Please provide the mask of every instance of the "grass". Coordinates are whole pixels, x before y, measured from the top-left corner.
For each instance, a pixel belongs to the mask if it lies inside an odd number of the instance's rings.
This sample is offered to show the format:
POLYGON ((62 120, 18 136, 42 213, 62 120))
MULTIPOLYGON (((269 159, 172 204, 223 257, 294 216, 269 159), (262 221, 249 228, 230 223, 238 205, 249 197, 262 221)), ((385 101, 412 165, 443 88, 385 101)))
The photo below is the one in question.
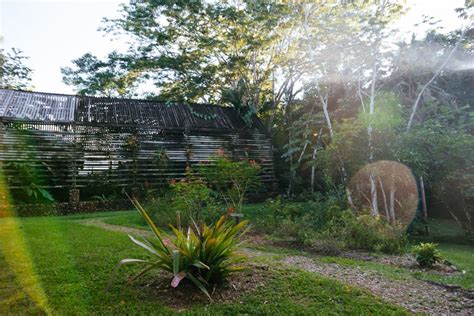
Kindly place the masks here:
POLYGON ((461 245, 446 243, 440 243, 439 248, 442 254, 461 271, 464 271, 464 274, 456 274, 452 276, 442 276, 430 273, 428 274, 420 272, 416 273, 416 277, 443 283, 445 284, 458 285, 466 289, 474 290, 474 245, 461 245))
MULTIPOLYGON (((107 213, 107 212, 98 213, 91 216, 98 217, 110 217, 103 220, 105 223, 109 224, 142 229, 147 228, 147 224, 145 222, 135 210, 130 211, 114 212, 107 213)), ((262 203, 257 203, 253 204, 248 204, 244 205, 243 213, 246 219, 252 220, 257 216, 258 212, 264 204, 262 203)))
MULTIPOLYGON (((116 278, 110 292, 103 291, 112 269, 119 260, 128 257, 146 258, 139 248, 132 245, 125 234, 108 231, 95 227, 81 225, 77 220, 92 218, 100 218, 109 224, 145 229, 145 224, 136 211, 123 211, 72 215, 60 217, 45 217, 10 219, 0 219, 0 314, 41 314, 45 313, 62 314, 138 314, 172 314, 178 312, 164 303, 153 289, 139 282, 131 285, 126 284, 127 276, 137 271, 138 267, 125 267, 116 278)), ((299 250, 265 245, 249 245, 255 249, 266 252, 265 256, 254 260, 265 261, 270 267, 264 286, 258 286, 253 293, 242 293, 235 302, 224 302, 208 304, 201 302, 190 306, 185 314, 337 314, 341 313, 360 314, 404 314, 403 310, 381 301, 365 291, 314 274, 280 265, 277 261, 286 255, 306 255, 323 262, 333 262, 379 272, 388 278, 397 280, 420 279, 459 285, 466 289, 474 290, 474 246, 462 240, 462 232, 455 230, 452 223, 445 221, 430 221, 431 235, 419 237, 416 241, 433 241, 439 243, 440 249, 447 259, 466 273, 447 276, 425 271, 418 271, 390 266, 379 263, 336 257, 318 257, 299 250)), ((247 218, 254 219, 262 205, 254 204, 245 206, 244 212, 247 218)), ((156 273, 151 278, 164 278, 156 273)), ((168 295, 173 295, 171 288, 168 295)))
POLYGON ((134 211, 125 211, 115 215, 113 215, 104 219, 103 222, 107 223, 108 224, 117 225, 127 227, 142 229, 147 229, 147 225, 143 218, 138 214, 136 210, 132 210, 134 211))
MULTIPOLYGON (((465 239, 464 233, 453 220, 443 219, 429 219, 430 234, 425 236, 419 236, 413 240, 413 243, 424 241, 436 242, 444 255, 451 262, 459 269, 466 272, 463 274, 454 274, 450 276, 440 275, 435 272, 410 270, 402 268, 392 267, 379 263, 334 257, 326 257, 321 260, 328 262, 336 262, 340 264, 352 265, 356 265, 366 269, 370 269, 378 271, 391 278, 395 279, 414 278, 439 282, 444 284, 457 285, 469 290, 474 290, 474 245, 465 239)), ((97 213, 90 216, 100 217, 108 215, 112 217, 104 219, 104 222, 111 224, 135 228, 146 228, 146 225, 139 215, 136 211, 128 211, 126 212, 102 213, 97 213)), ((258 250, 268 251, 279 255, 274 257, 279 258, 285 255, 294 254, 298 254, 298 250, 268 246, 253 246, 249 246, 258 250)), ((246 204, 244 210, 245 217, 251 220, 258 215, 258 211, 264 204, 246 204)))
MULTIPOLYGON (((109 293, 104 291, 106 283, 115 264, 121 259, 128 257, 144 257, 144 253, 130 242, 125 234, 107 231, 95 227, 83 226, 75 221, 80 218, 113 217, 120 221, 131 215, 130 211, 122 213, 100 213, 77 216, 25 218, 17 219, 0 219, 0 310, 0 314, 41 314, 45 313, 62 314, 169 314, 177 312, 164 304, 150 287, 126 284, 126 277, 136 271, 137 267, 126 267, 119 273, 109 293)), ((209 304, 200 303, 187 310, 187 314, 329 314, 340 313, 363 314, 404 314, 403 310, 385 303, 366 292, 337 282, 295 269, 286 268, 270 261, 272 268, 265 286, 258 287, 252 294, 244 294, 235 302, 209 304)))

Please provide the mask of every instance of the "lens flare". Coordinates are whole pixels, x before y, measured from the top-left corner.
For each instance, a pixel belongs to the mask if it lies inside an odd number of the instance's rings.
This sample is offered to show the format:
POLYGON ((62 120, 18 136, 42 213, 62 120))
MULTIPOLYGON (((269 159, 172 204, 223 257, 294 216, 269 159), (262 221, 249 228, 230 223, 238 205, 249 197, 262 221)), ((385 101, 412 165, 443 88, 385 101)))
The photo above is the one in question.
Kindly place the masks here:
POLYGON ((391 222, 399 222, 406 225, 410 223, 414 217, 418 206, 419 199, 416 181, 410 169, 403 164, 394 161, 382 160, 366 165, 358 171, 349 184, 349 188, 355 206, 359 212, 363 212, 369 209, 372 214, 384 217, 391 222))
POLYGON ((10 269, 14 272, 15 277, 22 290, 29 296, 39 309, 49 314, 51 314, 45 294, 35 272, 34 268, 25 239, 22 233, 21 227, 15 215, 14 209, 11 206, 8 187, 5 179, 3 175, 2 166, 0 161, 0 251, 10 269))

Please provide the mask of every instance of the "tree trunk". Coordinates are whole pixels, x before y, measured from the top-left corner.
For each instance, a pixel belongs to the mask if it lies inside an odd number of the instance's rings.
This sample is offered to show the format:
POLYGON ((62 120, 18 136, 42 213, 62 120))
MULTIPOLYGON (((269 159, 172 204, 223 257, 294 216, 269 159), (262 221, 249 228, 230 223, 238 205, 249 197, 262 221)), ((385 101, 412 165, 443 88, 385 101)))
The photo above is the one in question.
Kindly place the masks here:
POLYGON ((372 207, 371 214, 375 216, 379 215, 378 203, 377 190, 375 177, 372 173, 369 178, 370 182, 371 201, 372 207))
POLYGON ((315 168, 314 164, 316 156, 317 150, 317 145, 315 145, 315 147, 313 151, 312 157, 312 161, 313 163, 311 169, 311 193, 314 194, 314 190, 315 176, 315 168))
POLYGON ((427 206, 426 199, 424 183, 423 178, 424 177, 420 176, 420 184, 421 198, 422 202, 423 218, 426 220, 428 217, 427 210, 427 206))
POLYGON ((390 217, 389 209, 388 206, 387 199, 383 184, 381 178, 379 178, 379 182, 381 190, 384 203, 385 212, 386 218, 388 222, 391 222, 390 217))
POLYGON ((320 128, 319 130, 318 137, 317 141, 315 143, 313 152, 312 157, 311 177, 311 193, 314 194, 314 190, 315 174, 315 161, 318 148, 322 135, 323 128, 320 128))
POLYGON ((395 191, 393 187, 391 187, 390 190, 390 205, 389 209, 390 213, 391 221, 395 221, 395 210, 394 212, 395 206, 395 191))

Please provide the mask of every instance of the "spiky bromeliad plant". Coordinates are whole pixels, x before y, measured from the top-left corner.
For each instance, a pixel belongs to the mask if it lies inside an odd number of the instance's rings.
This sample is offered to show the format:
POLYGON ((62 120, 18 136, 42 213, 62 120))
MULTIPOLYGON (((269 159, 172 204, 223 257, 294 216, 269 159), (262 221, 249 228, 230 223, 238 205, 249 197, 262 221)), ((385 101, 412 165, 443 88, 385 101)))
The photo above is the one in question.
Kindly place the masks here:
POLYGON ((141 241, 129 235, 130 239, 137 245, 145 249, 154 256, 149 260, 133 259, 123 259, 116 266, 109 282, 109 288, 117 270, 123 265, 131 263, 145 264, 145 268, 129 280, 132 282, 153 269, 160 269, 172 273, 174 277, 171 281, 171 287, 177 287, 182 280, 187 278, 211 299, 208 290, 211 285, 223 281, 230 273, 243 269, 235 264, 243 261, 245 257, 237 251, 240 245, 239 239, 246 231, 247 221, 243 221, 236 225, 224 215, 216 222, 209 226, 193 222, 193 227, 189 227, 185 231, 170 225, 174 236, 168 240, 153 222, 145 210, 135 198, 130 198, 135 207, 148 224, 154 235, 154 240, 149 240, 145 238, 141 241))

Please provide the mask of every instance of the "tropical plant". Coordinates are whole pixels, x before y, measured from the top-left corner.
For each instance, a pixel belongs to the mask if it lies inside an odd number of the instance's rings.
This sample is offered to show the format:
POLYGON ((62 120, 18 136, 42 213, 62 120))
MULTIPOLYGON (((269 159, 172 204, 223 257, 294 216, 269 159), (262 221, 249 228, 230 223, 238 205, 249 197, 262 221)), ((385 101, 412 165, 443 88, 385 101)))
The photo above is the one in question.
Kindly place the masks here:
POLYGON ((129 281, 131 282, 141 277, 151 270, 158 269, 174 274, 170 285, 175 288, 185 279, 190 281, 206 295, 211 299, 208 289, 213 285, 222 282, 232 273, 243 268, 237 264, 245 260, 244 256, 237 251, 240 245, 239 239, 246 231, 247 221, 243 221, 236 225, 224 215, 218 221, 211 225, 193 223, 193 227, 182 230, 170 225, 174 236, 168 239, 164 234, 154 223, 146 211, 135 198, 129 197, 136 209, 145 220, 153 233, 155 240, 149 240, 145 238, 141 241, 129 235, 132 242, 148 251, 153 257, 148 260, 136 259, 123 259, 117 264, 109 282, 109 288, 117 270, 125 264, 136 263, 146 266, 129 281))
POLYGON ((431 268, 434 264, 443 260, 443 257, 437 248, 437 244, 431 243, 421 243, 412 248, 412 252, 415 256, 415 258, 420 267, 427 268, 431 268))

